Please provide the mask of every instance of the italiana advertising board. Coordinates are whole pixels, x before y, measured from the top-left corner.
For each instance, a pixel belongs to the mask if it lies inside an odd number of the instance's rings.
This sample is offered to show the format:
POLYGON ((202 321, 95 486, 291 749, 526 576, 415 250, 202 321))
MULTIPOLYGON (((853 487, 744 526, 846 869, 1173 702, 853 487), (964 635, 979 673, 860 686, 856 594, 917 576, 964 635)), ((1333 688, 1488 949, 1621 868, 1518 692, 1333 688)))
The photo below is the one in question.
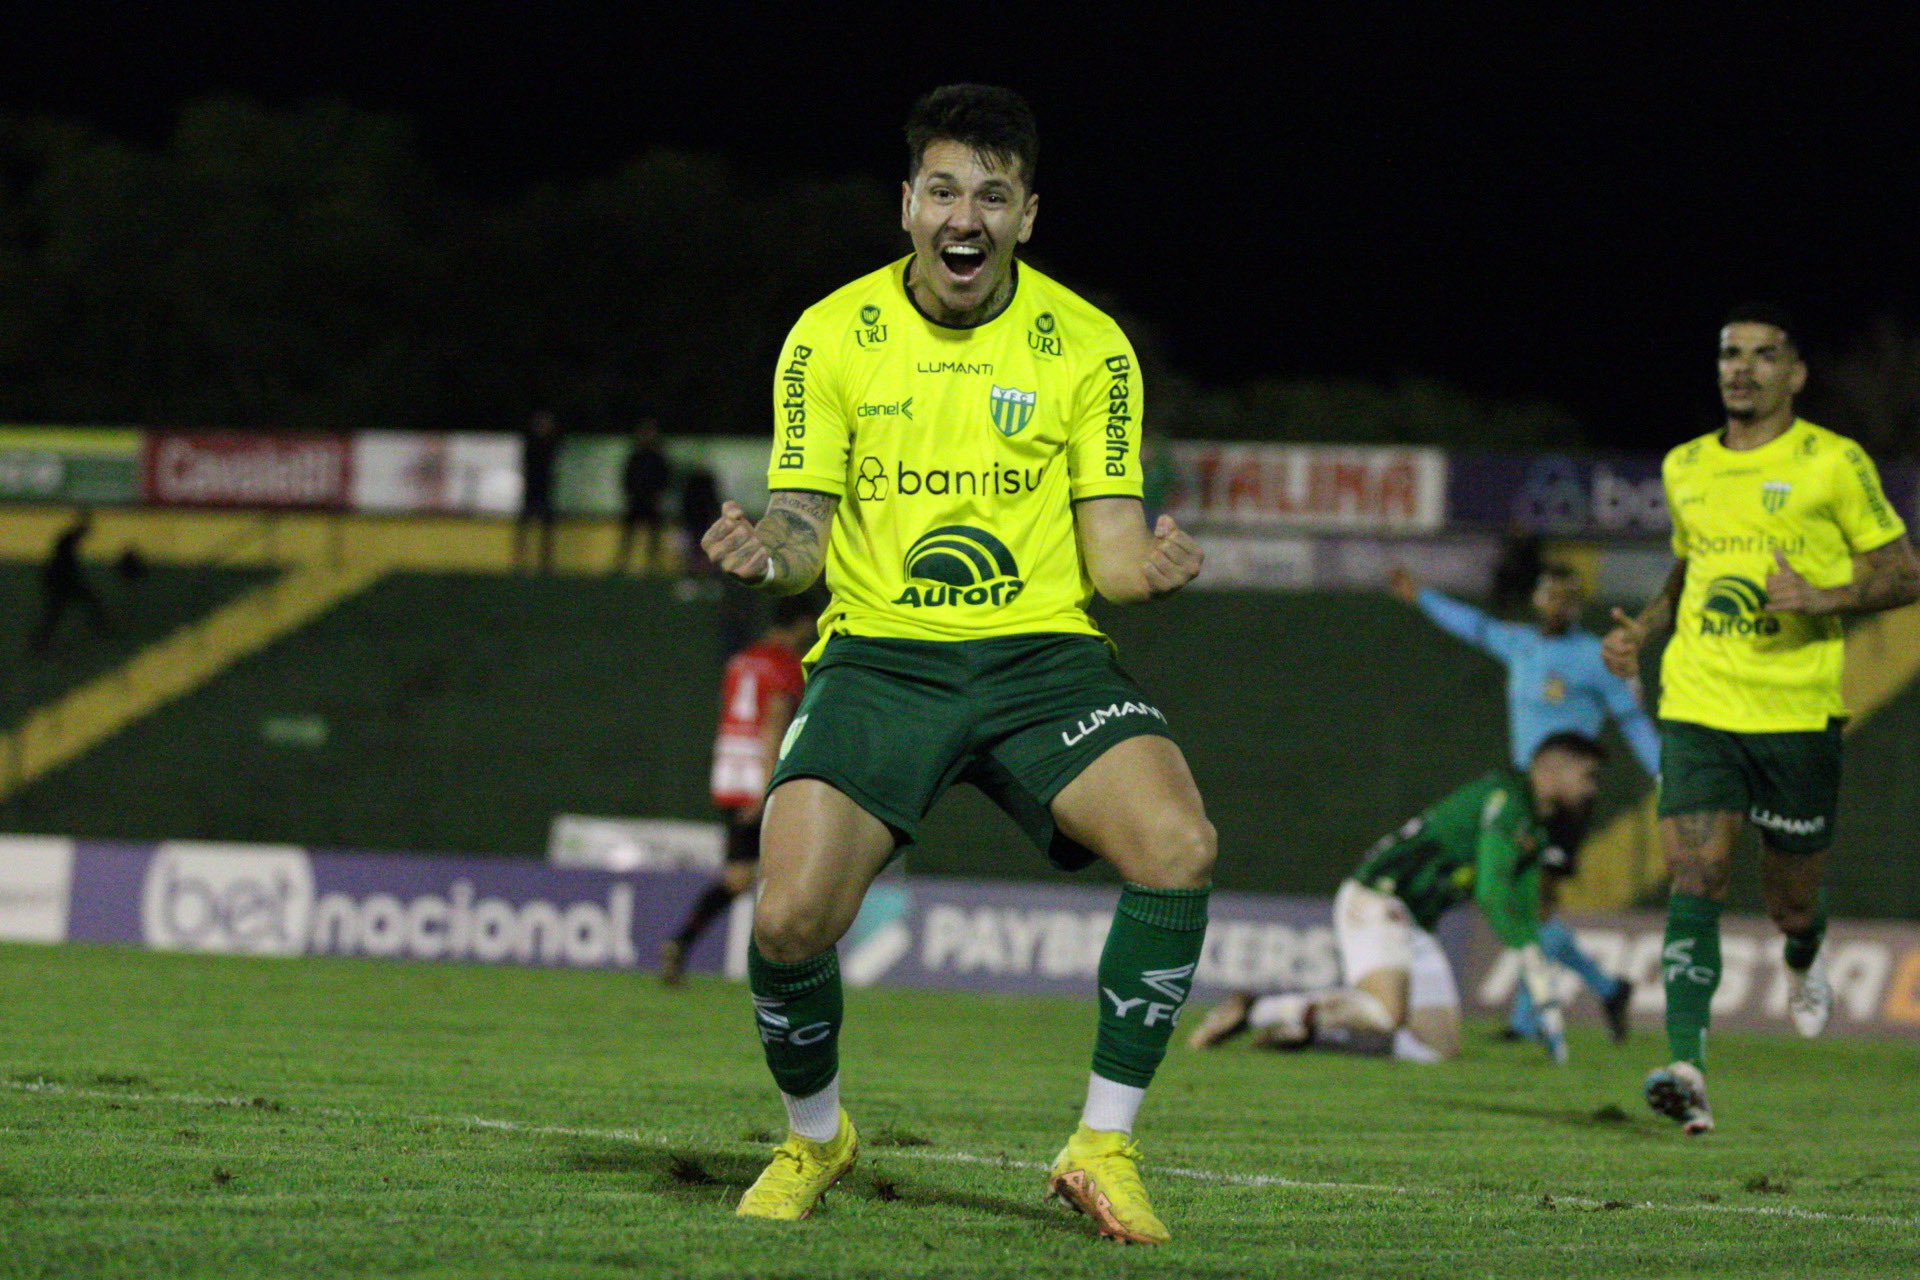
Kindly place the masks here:
MULTIPOLYGON (((263 955, 348 955, 400 959, 645 970, 711 874, 693 870, 611 872, 514 859, 315 852, 295 847, 197 843, 123 844, 36 837, 0 837, 0 940, 111 942, 168 950, 263 955)), ((1085 996, 1092 988, 1118 890, 1110 884, 1019 883, 889 876, 877 882, 841 949, 842 970, 852 984, 1085 996)), ((1201 1002, 1233 990, 1301 990, 1333 984, 1340 979, 1327 899, 1216 893, 1193 993, 1201 1002)), ((1828 963, 1838 1001, 1830 1034, 1920 1036, 1920 925, 1836 920, 1829 933, 1828 963)), ((1783 1032, 1788 1028, 1780 936, 1764 919, 1734 916, 1723 919, 1724 977, 1713 1007, 1716 1027, 1783 1032)), ((1633 1014, 1645 1026, 1657 1026, 1664 1008, 1659 969, 1664 921, 1656 912, 1572 917, 1580 942, 1602 965, 1634 981, 1633 1014)), ((1516 966, 1468 910, 1449 916, 1438 930, 1472 1013, 1503 1010, 1517 982, 1516 966)), ((694 971, 743 973, 749 907, 741 901, 728 928, 711 931, 689 958, 694 971)), ((1565 974, 1570 1001, 1588 1000, 1565 974)))

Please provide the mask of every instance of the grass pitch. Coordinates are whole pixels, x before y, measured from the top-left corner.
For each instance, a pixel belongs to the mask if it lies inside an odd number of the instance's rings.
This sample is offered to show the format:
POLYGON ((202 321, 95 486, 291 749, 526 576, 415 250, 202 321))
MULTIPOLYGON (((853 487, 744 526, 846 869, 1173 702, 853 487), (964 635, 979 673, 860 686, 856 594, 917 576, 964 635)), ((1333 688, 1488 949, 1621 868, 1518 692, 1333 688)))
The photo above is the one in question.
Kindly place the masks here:
POLYGON ((1577 1033, 1572 1067, 1554 1070, 1533 1048, 1492 1045, 1478 1028, 1463 1060, 1436 1068, 1235 1050, 1172 1053, 1142 1119, 1148 1183, 1177 1238, 1159 1251, 1100 1243, 1084 1220, 1040 1199, 1042 1170, 1074 1122, 1091 1036, 1093 1002, 850 991, 843 1054, 848 1102, 866 1140, 861 1165, 813 1220, 795 1226, 738 1221, 730 1213, 780 1120, 739 987, 709 980, 669 993, 642 976, 335 960, 279 961, 156 955, 109 948, 0 946, 0 1276, 841 1277, 1309 1276, 1388 1277, 1914 1276, 1920 1273, 1920 1081, 1912 1047, 1723 1037, 1712 1076, 1720 1133, 1693 1143, 1643 1111, 1636 1086, 1662 1048, 1650 1033, 1621 1049, 1577 1033))

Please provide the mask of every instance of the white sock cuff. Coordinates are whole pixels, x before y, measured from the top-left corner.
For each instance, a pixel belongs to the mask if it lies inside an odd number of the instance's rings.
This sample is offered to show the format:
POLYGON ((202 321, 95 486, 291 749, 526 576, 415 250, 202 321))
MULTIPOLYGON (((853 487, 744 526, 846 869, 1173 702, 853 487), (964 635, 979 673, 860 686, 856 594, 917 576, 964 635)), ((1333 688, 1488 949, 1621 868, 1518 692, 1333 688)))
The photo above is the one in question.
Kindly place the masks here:
POLYGON ((1146 1094, 1145 1088, 1127 1085, 1090 1073, 1087 1097, 1081 1120, 1088 1128, 1098 1131, 1131 1133, 1140 1107, 1146 1094))
POLYGON ((1403 1027, 1395 1031, 1392 1046, 1392 1054, 1396 1059, 1421 1063, 1435 1063, 1443 1061, 1443 1056, 1416 1036, 1410 1029, 1403 1027))
POLYGON ((791 1131, 812 1141, 825 1143, 832 1140, 838 1132, 840 1105, 838 1074, 821 1090, 804 1098, 782 1093, 791 1131))

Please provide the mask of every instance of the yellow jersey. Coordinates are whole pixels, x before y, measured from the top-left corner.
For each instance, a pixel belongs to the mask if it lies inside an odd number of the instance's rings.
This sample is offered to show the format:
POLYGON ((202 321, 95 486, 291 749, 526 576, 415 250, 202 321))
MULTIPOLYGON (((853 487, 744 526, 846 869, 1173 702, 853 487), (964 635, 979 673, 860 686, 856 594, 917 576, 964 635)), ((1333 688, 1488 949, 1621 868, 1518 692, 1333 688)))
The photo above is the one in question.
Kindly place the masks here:
POLYGON ((1139 450, 1143 393, 1137 358, 1119 327, 1106 315, 1029 265, 1015 263, 1015 294, 1000 315, 971 328, 943 326, 922 314, 905 288, 911 256, 844 286, 804 312, 786 342, 774 385, 775 438, 769 466, 769 489, 813 491, 839 498, 824 571, 832 596, 810 664, 832 634, 951 641, 1036 633, 1100 634, 1086 610, 1093 591, 1076 539, 1073 504, 1085 499, 1143 494, 1139 450))
POLYGON ((1663 480, 1672 521, 1674 554, 1686 562, 1685 582, 1662 667, 1661 717, 1739 733, 1823 730, 1831 717, 1846 715, 1841 690, 1843 643, 1840 618, 1769 613, 1765 585, 1777 550, 1815 587, 1841 586, 1852 578, 1851 557, 1884 545, 1904 533, 1905 525, 1885 496, 1874 463, 1853 440, 1799 419, 1782 435, 1755 450, 1730 451, 1715 432, 1672 449, 1664 461, 1663 480))

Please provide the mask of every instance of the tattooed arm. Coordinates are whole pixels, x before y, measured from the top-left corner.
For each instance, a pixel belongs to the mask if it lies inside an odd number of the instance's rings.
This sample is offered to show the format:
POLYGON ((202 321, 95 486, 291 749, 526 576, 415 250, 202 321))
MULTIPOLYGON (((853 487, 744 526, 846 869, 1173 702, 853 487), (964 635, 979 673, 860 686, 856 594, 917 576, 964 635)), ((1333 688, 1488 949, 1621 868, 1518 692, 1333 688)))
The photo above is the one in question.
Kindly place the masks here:
POLYGON ((821 573, 838 497, 802 490, 777 490, 771 495, 766 515, 756 524, 748 520, 738 503, 724 503, 721 517, 702 538, 702 548, 718 568, 745 584, 781 595, 794 595, 810 587, 821 573))
POLYGON ((1903 535, 1882 546, 1854 557, 1852 581, 1832 588, 1815 588, 1793 568, 1782 554, 1775 552, 1776 567, 1767 580, 1769 611, 1820 615, 1840 613, 1870 613, 1901 607, 1920 600, 1920 564, 1908 539, 1903 535))

